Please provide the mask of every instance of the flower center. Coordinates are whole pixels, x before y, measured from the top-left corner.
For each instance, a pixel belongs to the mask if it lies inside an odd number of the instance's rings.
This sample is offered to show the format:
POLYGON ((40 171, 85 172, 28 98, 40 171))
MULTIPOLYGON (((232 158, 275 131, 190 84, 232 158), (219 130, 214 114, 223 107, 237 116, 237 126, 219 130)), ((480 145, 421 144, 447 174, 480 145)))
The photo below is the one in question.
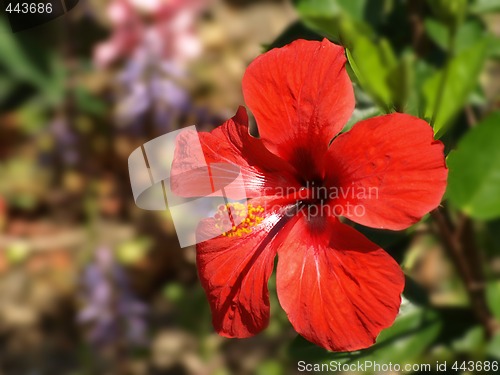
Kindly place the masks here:
POLYGON ((299 194, 300 202, 305 205, 318 205, 320 206, 326 204, 330 198, 329 188, 323 184, 323 181, 319 180, 312 180, 306 182, 301 189, 302 193, 299 194))
POLYGON ((216 226, 223 234, 221 235, 228 237, 240 237, 252 232, 252 228, 260 224, 264 219, 263 215, 264 209, 262 206, 254 206, 251 204, 244 204, 237 202, 235 203, 229 203, 225 205, 220 205, 214 217, 216 221, 216 226))

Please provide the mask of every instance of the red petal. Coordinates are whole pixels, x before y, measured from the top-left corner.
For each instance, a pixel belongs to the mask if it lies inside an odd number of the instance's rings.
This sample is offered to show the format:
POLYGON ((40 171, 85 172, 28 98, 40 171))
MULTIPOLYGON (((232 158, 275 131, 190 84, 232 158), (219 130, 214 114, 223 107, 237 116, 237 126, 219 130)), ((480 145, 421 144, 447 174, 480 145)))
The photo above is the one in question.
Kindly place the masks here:
MULTIPOLYGON (((180 134, 177 141, 171 175, 171 186, 174 193, 185 197, 206 196, 216 192, 230 182, 236 166, 240 169, 246 193, 246 197, 226 191, 224 195, 237 199, 272 195, 276 193, 276 188, 282 186, 294 186, 298 184, 293 177, 294 171, 290 165, 267 150, 260 139, 255 138, 250 135, 248 129, 248 117, 244 107, 240 107, 235 116, 211 132, 185 132, 180 134), (192 146, 199 138, 202 148, 202 152, 192 146)), ((243 188, 233 184, 233 189, 238 190, 243 188)))
POLYGON ((243 81, 243 91, 246 103, 256 118, 260 135, 269 149, 286 160, 291 161, 294 166, 308 178, 321 173, 321 167, 318 163, 323 157, 331 140, 344 126, 352 114, 355 103, 352 85, 345 68, 346 59, 343 48, 332 43, 325 39, 321 42, 298 40, 285 47, 272 50, 254 60, 247 69, 243 81), (310 166, 318 166, 313 172, 310 166))
POLYGON ((434 140, 432 128, 424 121, 409 115, 397 113, 365 120, 354 126, 350 131, 339 136, 332 144, 327 157, 327 165, 333 166, 327 173, 327 185, 335 187, 340 198, 333 200, 337 213, 365 226, 397 230, 404 229, 417 222, 427 213, 439 205, 446 188, 447 172, 442 143, 434 140))
POLYGON ((254 199, 249 202, 256 207, 260 205, 266 209, 261 215, 265 218, 260 224, 252 228, 251 233, 233 237, 221 236, 215 238, 214 234, 217 230, 215 219, 206 220, 199 229, 203 238, 213 238, 197 245, 197 263, 200 280, 207 294, 212 312, 214 329, 222 336, 243 338, 255 335, 266 327, 269 321, 269 296, 267 284, 273 268, 273 264, 276 253, 274 242, 274 237, 282 223, 287 202, 280 200, 271 200, 266 203, 264 199, 254 199))
POLYGON ((353 351, 371 346, 382 329, 389 327, 393 322, 399 309, 404 282, 404 276, 398 265, 388 254, 351 227, 341 223, 334 217, 325 218, 319 228, 312 222, 306 220, 305 216, 298 215, 287 237, 278 250, 277 288, 279 300, 295 330, 306 339, 329 350, 336 351, 353 351))

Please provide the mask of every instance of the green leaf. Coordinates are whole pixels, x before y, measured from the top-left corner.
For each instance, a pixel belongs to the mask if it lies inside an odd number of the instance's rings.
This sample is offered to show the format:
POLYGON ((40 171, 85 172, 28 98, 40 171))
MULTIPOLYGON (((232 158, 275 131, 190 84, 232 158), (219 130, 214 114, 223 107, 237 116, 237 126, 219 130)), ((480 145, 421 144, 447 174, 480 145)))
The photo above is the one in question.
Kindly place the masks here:
POLYGON ((487 349, 487 353, 494 358, 500 360, 500 334, 496 334, 492 339, 489 344, 487 349))
POLYGON ((444 50, 448 50, 450 33, 447 27, 442 23, 432 18, 427 18, 424 22, 425 27, 427 34, 431 40, 444 50))
POLYGON ((1 76, 0 74, 0 103, 4 102, 8 97, 10 92, 12 92, 12 91, 15 86, 15 81, 10 78, 6 76, 1 76))
POLYGON ((296 7, 300 14, 309 15, 322 15, 331 17, 341 15, 348 16, 361 21, 364 17, 365 10, 368 0, 294 0, 296 7))
POLYGON ((42 86, 45 84, 45 78, 33 65, 23 49, 21 47, 18 41, 13 36, 12 32, 7 25, 6 22, 0 19, 0 46, 3 51, 8 51, 8 53, 0 53, 0 64, 9 71, 12 77, 19 80, 26 80, 35 85, 42 86))
POLYGON ((500 281, 496 280, 498 281, 493 281, 488 283, 486 287, 486 298, 490 309, 492 313, 496 318, 500 320, 500 281))
MULTIPOLYGON (((455 53, 459 53, 473 46, 480 39, 490 37, 482 22, 476 19, 473 19, 462 24, 457 31, 453 48, 454 48, 455 53)), ((449 28, 444 24, 429 18, 425 20, 425 25, 428 36, 440 47, 444 50, 449 52, 450 48, 450 40, 449 42, 450 35, 449 28)))
POLYGON ((415 75, 414 63, 415 61, 413 54, 404 54, 401 58, 388 73, 388 84, 391 91, 392 99, 392 104, 397 111, 404 112, 409 100, 414 83, 415 75))
POLYGON ((372 361, 385 362, 390 359, 391 362, 400 364, 411 363, 418 360, 421 355, 434 341, 438 337, 441 327, 441 322, 437 313, 432 310, 412 306, 408 310, 397 317, 396 322, 391 327, 383 331, 379 336, 375 345, 367 349, 349 353, 334 353, 326 351, 308 342, 299 336, 294 342, 290 348, 290 353, 293 358, 299 358, 303 360, 328 362, 331 361, 337 361, 341 363, 355 363, 358 361, 372 361))
POLYGON ((409 58, 399 62, 388 39, 383 38, 374 42, 377 38, 370 23, 377 24, 372 18, 376 12, 375 18, 378 20, 387 15, 388 9, 386 0, 380 14, 372 9, 373 3, 366 0, 295 0, 296 7, 304 23, 313 30, 346 47, 351 68, 361 86, 384 112, 391 112, 394 108, 402 110, 409 94, 411 83, 411 71, 409 64, 409 58))
POLYGON ((395 58, 392 52, 388 52, 389 46, 386 42, 382 42, 377 45, 365 37, 359 36, 356 40, 353 48, 347 50, 347 54, 350 65, 357 79, 361 86, 373 99, 381 108, 388 112, 392 109, 393 103, 393 96, 391 88, 388 81, 391 70, 395 68, 395 58))
POLYGON ((478 13, 478 14, 483 13, 497 12, 500 11, 500 1, 498 0, 475 0, 470 8, 471 12, 478 13))
POLYGON ((500 59, 500 38, 496 37, 497 36, 490 35, 489 38, 490 43, 488 49, 488 56, 492 58, 499 59, 500 59))
POLYGON ((451 345, 454 351, 459 353, 476 354, 480 354, 484 347, 486 341, 483 327, 479 326, 475 326, 470 329, 461 337, 453 341, 451 345))
POLYGON ((373 31, 369 25, 365 22, 363 16, 367 2, 366 0, 294 0, 296 8, 304 24, 322 35, 327 37, 335 42, 343 45, 347 47, 351 47, 354 41, 358 36, 363 35, 370 37, 374 35, 373 31))
POLYGON ((465 17, 467 9, 467 4, 468 0, 426 0, 429 6, 435 15, 449 26, 451 27, 455 27, 461 24, 461 23, 465 17))
POLYGON ((448 65, 444 69, 439 71, 432 76, 424 83, 423 90, 423 95, 425 103, 425 109, 424 116, 428 121, 435 115, 437 105, 437 114, 434 124, 434 130, 436 138, 440 138, 447 130, 451 123, 463 108, 469 96, 476 87, 478 78, 484 65, 488 44, 488 40, 481 40, 473 46, 463 51, 450 61, 448 65), (441 94, 441 100, 437 100, 441 94))
POLYGON ((478 219, 488 220, 500 217, 500 148, 498 144, 500 137, 500 111, 489 117, 467 133, 458 144, 457 150, 452 152, 448 157, 449 173, 447 195, 451 204, 455 207, 478 219))
MULTIPOLYGON (((471 47, 479 40, 484 39, 488 40, 487 56, 493 58, 500 58, 500 38, 490 33, 485 26, 483 22, 478 19, 471 19, 460 26, 457 31, 454 48, 455 53, 459 53, 471 47)), ((445 51, 449 51, 449 32, 445 25, 432 19, 426 19, 425 24, 426 29, 429 36, 435 43, 445 51)))
POLYGON ((382 115, 382 112, 376 107, 367 107, 369 108, 361 109, 355 108, 353 114, 348 122, 341 132, 344 132, 349 131, 355 125, 359 122, 376 116, 382 115))
POLYGON ((476 19, 463 23, 458 29, 456 34, 455 47, 455 52, 460 53, 473 46, 477 41, 482 39, 488 37, 488 33, 483 23, 476 19))
MULTIPOLYGON (((334 2, 337 2, 343 10, 345 12, 355 19, 359 20, 363 20, 365 16, 365 9, 369 0, 337 0, 334 2)), ((326 2, 325 0, 321 2, 326 2)))
POLYGON ((406 104, 405 112, 413 115, 419 117, 424 117, 425 109, 425 99, 422 95, 424 83, 433 75, 435 74, 436 70, 435 68, 423 60, 421 59, 415 59, 413 64, 412 75, 412 83, 413 83, 408 100, 406 104))
POLYGON ((58 103, 62 98, 64 94, 65 70, 56 54, 45 50, 31 41, 24 41, 20 37, 16 38, 4 20, 0 18, 0 50, 9 52, 0 54, 0 67, 6 70, 9 77, 14 81, 22 83, 28 83, 38 90, 42 98, 46 103, 54 105, 58 103))

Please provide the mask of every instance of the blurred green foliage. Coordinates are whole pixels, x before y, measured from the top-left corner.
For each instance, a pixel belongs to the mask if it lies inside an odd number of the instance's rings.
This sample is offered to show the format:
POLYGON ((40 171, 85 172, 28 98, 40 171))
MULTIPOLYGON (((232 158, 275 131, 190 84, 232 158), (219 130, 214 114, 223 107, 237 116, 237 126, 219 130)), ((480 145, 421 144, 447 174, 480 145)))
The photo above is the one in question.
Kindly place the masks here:
POLYGON ((66 72, 59 56, 55 51, 45 48, 43 44, 37 44, 27 38, 12 33, 5 18, 0 18, 0 49, 9 53, 0 53, 0 68, 4 73, 0 76, 2 81, 0 96, 0 110, 6 110, 17 107, 27 100, 35 96, 46 104, 53 107, 61 101, 64 95, 66 72), (22 42, 18 42, 20 37, 22 42))
POLYGON ((479 38, 479 41, 450 60, 444 69, 438 71, 428 78, 424 84, 422 93, 426 104, 424 114, 424 119, 430 119, 435 130, 436 138, 442 137, 460 111, 477 85, 477 81, 484 65, 487 48, 487 42, 479 38))
POLYGON ((500 217, 500 149, 499 145, 500 135, 500 113, 497 112, 490 116, 468 132, 460 141, 456 151, 452 151, 448 158, 448 165, 450 169, 448 195, 449 201, 457 208, 476 218, 485 220, 500 217))
POLYGON ((351 1, 330 0, 324 1, 295 0, 296 5, 303 22, 317 32, 345 46, 354 77, 380 108, 387 113, 394 110, 417 114, 433 123, 438 138, 442 136, 449 125, 477 87, 478 78, 488 54, 495 57, 500 41, 487 31, 483 21, 467 9, 467 1, 428 1, 431 10, 422 15, 421 24, 413 27, 425 27, 425 35, 412 35, 412 30, 408 30, 408 13, 414 12, 412 2, 419 12, 423 2, 409 1, 407 10, 400 1, 384 1, 368 2, 363 0, 351 1), (415 38, 426 38, 434 43, 433 50, 424 53, 415 49, 415 38), (419 67, 423 65, 430 67, 424 70, 419 67), (443 54, 449 55, 443 60, 443 54), (420 73, 416 79, 416 70, 420 73))

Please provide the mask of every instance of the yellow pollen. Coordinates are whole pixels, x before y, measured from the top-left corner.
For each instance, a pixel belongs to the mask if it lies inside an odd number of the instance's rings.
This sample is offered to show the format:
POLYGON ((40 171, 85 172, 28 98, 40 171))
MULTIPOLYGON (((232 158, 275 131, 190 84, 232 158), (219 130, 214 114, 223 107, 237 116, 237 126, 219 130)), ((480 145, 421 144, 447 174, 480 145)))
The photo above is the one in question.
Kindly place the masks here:
POLYGON ((230 223, 239 223, 238 225, 234 225, 229 230, 224 232, 222 236, 230 237, 241 236, 252 233, 252 228, 260 224, 265 219, 262 215, 265 209, 260 205, 255 207, 251 204, 244 204, 236 202, 238 203, 229 203, 226 205, 220 205, 214 217, 216 221, 216 227, 222 232, 227 229, 230 223))

